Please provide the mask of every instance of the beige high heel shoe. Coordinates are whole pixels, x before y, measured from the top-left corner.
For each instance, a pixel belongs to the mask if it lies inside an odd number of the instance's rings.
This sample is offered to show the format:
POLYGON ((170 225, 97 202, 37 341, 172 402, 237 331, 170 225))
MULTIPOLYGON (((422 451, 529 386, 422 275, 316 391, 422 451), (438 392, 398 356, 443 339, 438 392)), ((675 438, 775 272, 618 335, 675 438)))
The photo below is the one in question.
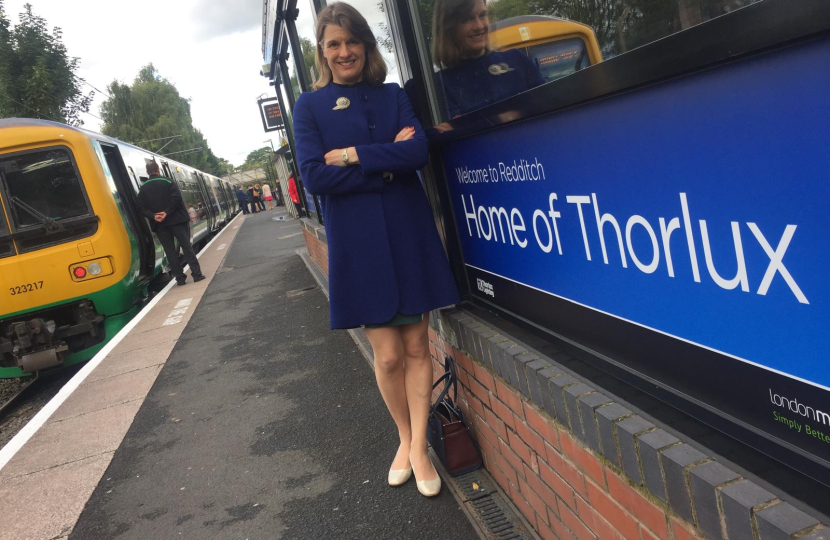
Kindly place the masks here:
MULTIPOLYGON (((419 492, 426 497, 433 497, 439 494, 442 486, 441 479, 436 470, 436 478, 432 480, 427 480, 421 481, 416 479, 416 484, 419 492)), ((411 455, 410 457, 410 465, 411 463, 411 455)))
POLYGON ((411 465, 408 469, 404 469, 400 470, 390 469, 388 475, 388 484, 393 487, 397 487, 402 485, 407 482, 412 475, 412 470, 411 465))

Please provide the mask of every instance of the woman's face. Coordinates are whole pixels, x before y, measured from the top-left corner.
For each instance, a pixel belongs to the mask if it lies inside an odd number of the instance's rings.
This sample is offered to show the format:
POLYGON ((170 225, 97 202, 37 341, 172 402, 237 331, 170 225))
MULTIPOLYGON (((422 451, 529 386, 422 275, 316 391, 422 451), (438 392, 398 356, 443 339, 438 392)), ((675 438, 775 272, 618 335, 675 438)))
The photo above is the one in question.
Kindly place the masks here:
POLYGON ((324 57, 332 73, 334 82, 340 84, 354 84, 361 81, 363 77, 363 70, 366 59, 365 45, 344 28, 336 25, 327 25, 324 31, 323 39, 321 44, 324 57))
POLYGON ((477 0, 467 19, 463 21, 456 27, 457 37, 466 57, 478 57, 485 53, 488 42, 489 28, 489 21, 487 15, 487 9, 484 0, 477 0))

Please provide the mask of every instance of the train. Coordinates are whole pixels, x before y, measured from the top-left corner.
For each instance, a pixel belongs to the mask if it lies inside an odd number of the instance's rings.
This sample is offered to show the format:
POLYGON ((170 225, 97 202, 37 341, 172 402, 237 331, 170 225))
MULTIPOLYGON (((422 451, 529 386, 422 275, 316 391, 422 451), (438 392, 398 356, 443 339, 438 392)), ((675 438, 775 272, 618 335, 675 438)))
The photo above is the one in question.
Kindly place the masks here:
POLYGON ((0 378, 22 377, 87 361, 139 312, 148 299, 170 280, 166 256, 147 219, 136 210, 137 194, 142 182, 147 179, 146 164, 154 159, 161 167, 163 176, 175 181, 190 216, 191 236, 195 248, 201 247, 240 211, 233 184, 169 158, 98 133, 45 120, 12 118, 0 120, 0 378))
POLYGON ((595 33, 591 27, 584 24, 555 17, 536 15, 523 15, 490 22, 490 42, 495 50, 520 49, 537 65, 545 82, 550 82, 603 61, 602 56, 595 33))

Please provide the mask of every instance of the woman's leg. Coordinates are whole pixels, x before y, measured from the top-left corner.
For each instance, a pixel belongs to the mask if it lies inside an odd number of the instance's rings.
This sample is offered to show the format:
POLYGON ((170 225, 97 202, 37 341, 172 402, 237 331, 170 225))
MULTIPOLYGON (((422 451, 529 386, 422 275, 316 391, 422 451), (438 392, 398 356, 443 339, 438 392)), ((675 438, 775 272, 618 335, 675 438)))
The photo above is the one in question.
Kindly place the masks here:
POLYGON ((390 469, 401 470, 409 468, 409 457, 412 434, 410 426, 410 413, 407 402, 407 393, 404 374, 404 348, 399 327, 388 327, 382 328, 365 329, 366 334, 372 346, 374 355, 374 366, 377 383, 385 403, 397 427, 400 439, 400 446, 390 469))
POLYGON ((404 352, 406 398, 407 398, 412 436, 411 455, 413 470, 417 480, 421 481, 435 479, 438 475, 428 457, 426 433, 433 380, 433 375, 428 340, 428 324, 429 320, 428 313, 420 323, 400 326, 404 352))

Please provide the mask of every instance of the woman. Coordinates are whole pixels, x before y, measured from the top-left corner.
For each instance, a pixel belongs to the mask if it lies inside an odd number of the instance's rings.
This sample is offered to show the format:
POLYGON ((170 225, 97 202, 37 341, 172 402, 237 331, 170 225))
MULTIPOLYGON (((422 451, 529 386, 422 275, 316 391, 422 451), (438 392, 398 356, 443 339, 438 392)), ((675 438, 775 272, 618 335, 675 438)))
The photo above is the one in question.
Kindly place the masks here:
POLYGON ((260 211, 264 211, 265 209, 262 199, 262 193, 261 189, 260 184, 255 184, 253 193, 255 204, 260 211))
POLYGON ((252 213, 258 213, 258 206, 256 203, 254 185, 248 185, 247 193, 252 213))
POLYGON ((414 473, 419 491, 426 496, 437 495, 442 484, 427 454, 426 431, 432 381, 432 371, 427 334, 429 310, 459 302, 459 296, 432 217, 432 213, 416 172, 428 163, 428 142, 403 90, 397 84, 383 84, 387 71, 373 34, 365 19, 350 5, 337 2, 320 11, 316 26, 318 79, 315 92, 301 94, 294 111, 294 127, 300 171, 308 191, 321 196, 329 251, 331 328, 351 328, 363 325, 373 349, 376 379, 383 398, 397 426, 400 443, 388 474, 389 485, 402 485, 414 473))
POLYGON ((270 185, 266 184, 262 184, 262 190, 263 196, 267 204, 267 209, 272 211, 273 207, 273 197, 270 185))
POLYGON ((436 0, 433 18, 433 34, 432 53, 433 61, 441 70, 438 77, 446 99, 446 118, 450 119, 543 84, 543 79, 536 64, 519 50, 491 51, 489 44, 489 22, 485 0, 436 0))

